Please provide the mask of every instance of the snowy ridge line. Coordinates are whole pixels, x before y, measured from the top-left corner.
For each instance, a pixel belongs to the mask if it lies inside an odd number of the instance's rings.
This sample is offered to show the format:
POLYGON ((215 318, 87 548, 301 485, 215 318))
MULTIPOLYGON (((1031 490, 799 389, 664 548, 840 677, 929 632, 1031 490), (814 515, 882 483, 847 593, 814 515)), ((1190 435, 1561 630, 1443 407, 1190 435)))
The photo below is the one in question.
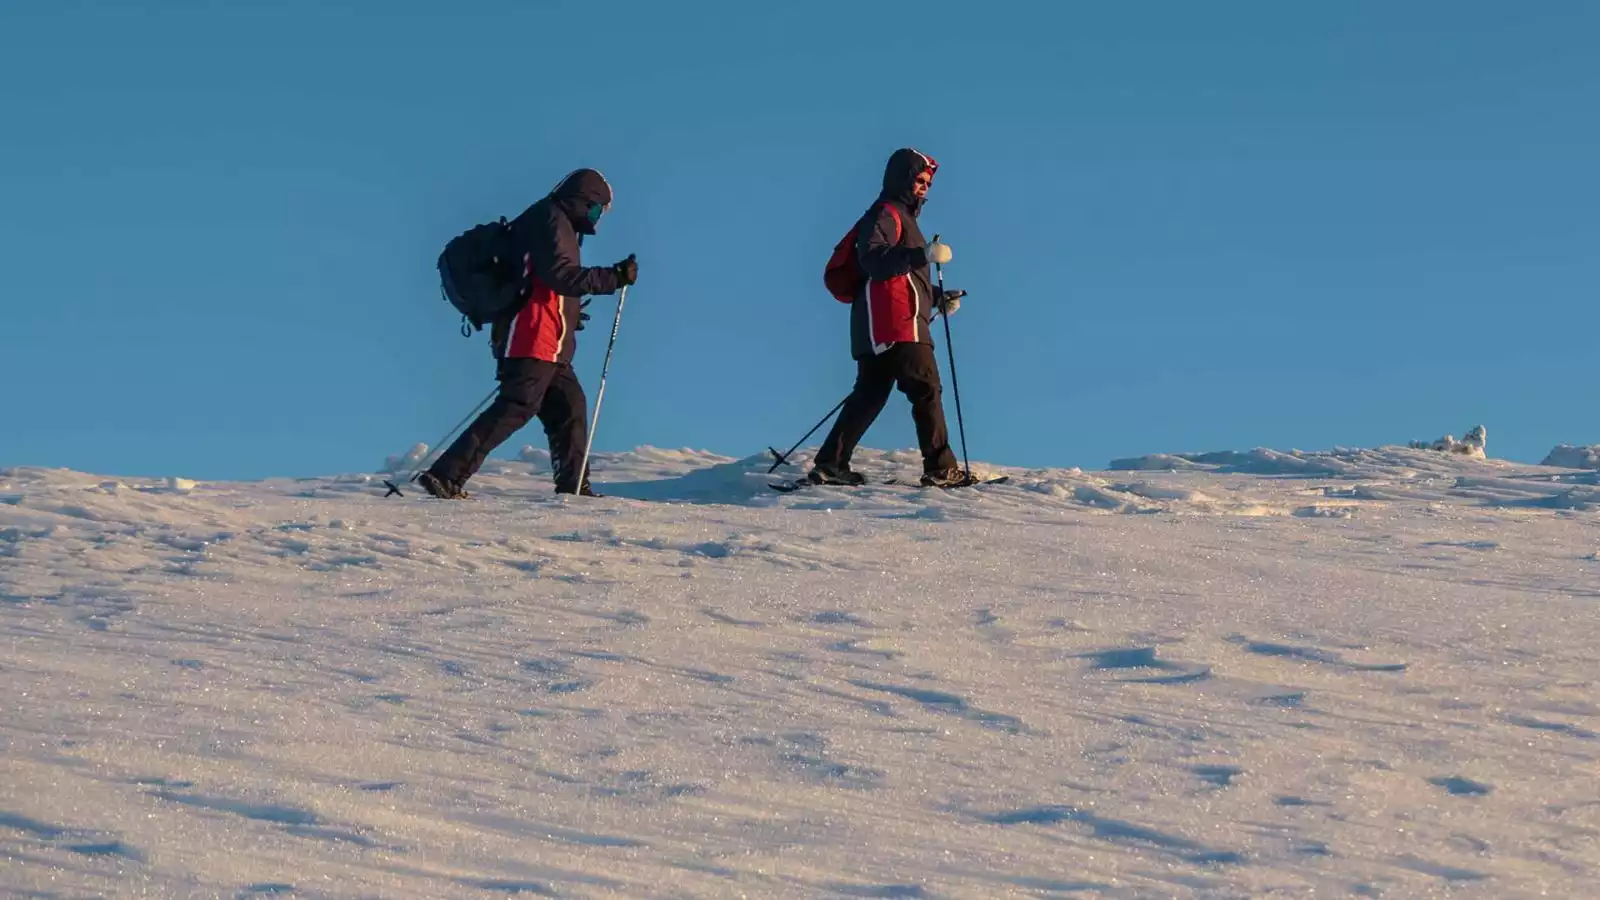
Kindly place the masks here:
MULTIPOLYGON (((977 463, 973 474, 982 480, 1004 477, 1009 487, 1087 508, 1113 512, 1272 515, 1324 515, 1327 510, 1352 509, 1362 501, 1420 500, 1580 510, 1595 508, 1600 478, 1594 471, 1551 465, 1531 466, 1411 448, 1391 447, 1307 452, 1265 449, 1188 454, 1160 454, 1112 461, 1104 473, 1077 469, 1030 469, 977 463), (1218 498, 1190 486, 1186 475, 1257 476, 1333 482, 1323 487, 1261 490, 1257 496, 1218 498), (1299 502, 1321 496, 1328 502, 1299 502)), ((681 503, 770 506, 766 486, 793 480, 810 468, 810 451, 797 451, 791 465, 769 476, 765 456, 729 457, 703 451, 643 447, 624 453, 595 453, 595 482, 612 498, 681 503)), ((548 453, 527 446, 517 461, 490 460, 475 482, 484 499, 539 499, 548 493, 548 453)), ((295 491, 308 497, 366 493, 382 483, 382 476, 405 470, 427 452, 423 444, 404 454, 391 456, 376 474, 356 473, 319 478, 269 479, 259 483, 262 488, 295 491)), ((26 467, 0 471, 13 479, 36 478, 47 472, 61 483, 114 494, 128 491, 147 496, 188 494, 199 486, 192 480, 174 477, 137 483, 80 473, 26 467)), ((862 495, 885 483, 916 484, 918 459, 914 450, 862 451, 855 466, 870 477, 862 495)), ((1551 455, 1575 463, 1587 460, 1558 450, 1551 455)), ((231 489, 228 482, 207 485, 210 491, 231 489)))

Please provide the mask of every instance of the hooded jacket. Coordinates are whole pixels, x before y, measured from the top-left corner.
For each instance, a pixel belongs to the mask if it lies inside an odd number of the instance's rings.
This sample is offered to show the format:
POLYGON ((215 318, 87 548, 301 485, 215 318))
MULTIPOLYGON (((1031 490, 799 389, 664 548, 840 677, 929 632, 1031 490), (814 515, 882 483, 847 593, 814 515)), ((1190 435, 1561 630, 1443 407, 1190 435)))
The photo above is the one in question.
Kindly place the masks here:
POLYGON ((937 171, 937 162, 931 157, 909 147, 895 151, 886 166, 880 195, 859 221, 856 230, 856 257, 867 279, 861 293, 852 304, 852 356, 859 360, 883 353, 897 343, 932 343, 929 325, 936 307, 926 252, 926 241, 916 222, 923 203, 912 194, 915 178, 924 171, 937 171))
POLYGON ((549 195, 533 204, 510 223, 510 246, 523 257, 523 275, 529 299, 512 320, 495 323, 490 334, 497 359, 526 358, 569 364, 575 351, 583 295, 612 294, 620 287, 615 272, 609 267, 582 267, 580 249, 583 235, 595 234, 595 223, 588 215, 592 204, 608 208, 614 196, 602 174, 592 169, 578 169, 564 178, 549 195))

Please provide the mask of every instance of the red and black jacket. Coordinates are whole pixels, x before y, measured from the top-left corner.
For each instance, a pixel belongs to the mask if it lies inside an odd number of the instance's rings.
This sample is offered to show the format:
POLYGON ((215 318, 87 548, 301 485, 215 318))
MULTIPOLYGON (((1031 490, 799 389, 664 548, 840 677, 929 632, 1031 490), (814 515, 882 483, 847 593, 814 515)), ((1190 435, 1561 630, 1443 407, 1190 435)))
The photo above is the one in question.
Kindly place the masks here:
POLYGON ((511 247, 522 251, 528 300, 513 319, 495 323, 490 333, 496 359, 527 358, 569 364, 574 355, 583 295, 613 294, 620 286, 615 272, 609 267, 582 267, 580 250, 583 234, 594 234, 594 225, 588 215, 590 205, 610 206, 612 191, 601 174, 593 169, 580 169, 570 174, 546 197, 535 203, 510 223, 511 247))
POLYGON ((912 193, 913 182, 920 173, 938 168, 935 159, 908 147, 894 152, 885 170, 882 193, 856 225, 856 254, 867 281, 851 307, 852 356, 859 360, 884 352, 897 343, 931 343, 930 323, 936 308, 926 251, 926 241, 916 221, 922 204, 912 193))

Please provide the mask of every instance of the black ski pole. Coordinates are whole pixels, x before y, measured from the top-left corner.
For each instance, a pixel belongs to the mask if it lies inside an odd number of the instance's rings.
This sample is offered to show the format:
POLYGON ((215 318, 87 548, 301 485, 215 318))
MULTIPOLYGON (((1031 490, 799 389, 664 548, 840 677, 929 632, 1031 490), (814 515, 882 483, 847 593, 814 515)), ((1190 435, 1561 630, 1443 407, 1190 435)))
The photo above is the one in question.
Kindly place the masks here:
MULTIPOLYGON (((434 456, 445 443, 472 420, 493 400, 499 389, 497 386, 465 417, 433 445, 429 447, 429 452, 411 470, 402 483, 410 483, 417 478, 427 462, 434 456)), ((385 497, 396 495, 404 496, 399 486, 393 481, 386 480, 382 483, 389 489, 385 497)))
POLYGON ((798 441, 785 453, 781 454, 774 448, 769 445, 769 451, 773 456, 775 461, 769 469, 768 474, 772 474, 779 466, 788 463, 788 456, 794 453, 809 437, 841 409, 848 399, 847 395, 798 441))
POLYGON ((577 490, 581 491, 587 477, 589 457, 598 423, 605 390, 608 371, 620 326, 620 322, 628 288, 624 285, 620 290, 618 303, 603 365, 598 394, 596 400, 594 413, 578 475, 578 485, 577 490))
MULTIPOLYGON (((950 333, 949 314, 946 310, 943 315, 947 349, 951 373, 952 390, 955 400, 964 466, 964 473, 968 481, 972 479, 964 427, 953 349, 950 333)), ((942 264, 936 263, 935 267, 937 275, 939 293, 942 297, 944 290, 942 272, 942 264)), ((937 233, 933 239, 936 244, 940 237, 937 233)))

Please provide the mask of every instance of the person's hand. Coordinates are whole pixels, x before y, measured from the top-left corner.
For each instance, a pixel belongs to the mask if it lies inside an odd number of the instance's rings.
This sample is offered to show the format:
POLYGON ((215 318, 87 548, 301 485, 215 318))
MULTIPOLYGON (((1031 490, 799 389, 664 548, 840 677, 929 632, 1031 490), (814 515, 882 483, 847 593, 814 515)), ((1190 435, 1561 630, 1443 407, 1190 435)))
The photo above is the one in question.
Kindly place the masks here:
POLYGON ((638 265, 634 254, 630 254, 628 258, 613 265, 612 269, 618 278, 619 286, 623 287, 630 286, 636 283, 638 275, 638 265))
POLYGON ((960 307, 960 300, 968 293, 963 290, 948 289, 940 293, 936 301, 938 309, 947 317, 954 314, 960 307))
POLYGON ((927 246, 926 254, 929 263, 939 265, 948 264, 952 258, 952 251, 948 245, 938 240, 927 246))

